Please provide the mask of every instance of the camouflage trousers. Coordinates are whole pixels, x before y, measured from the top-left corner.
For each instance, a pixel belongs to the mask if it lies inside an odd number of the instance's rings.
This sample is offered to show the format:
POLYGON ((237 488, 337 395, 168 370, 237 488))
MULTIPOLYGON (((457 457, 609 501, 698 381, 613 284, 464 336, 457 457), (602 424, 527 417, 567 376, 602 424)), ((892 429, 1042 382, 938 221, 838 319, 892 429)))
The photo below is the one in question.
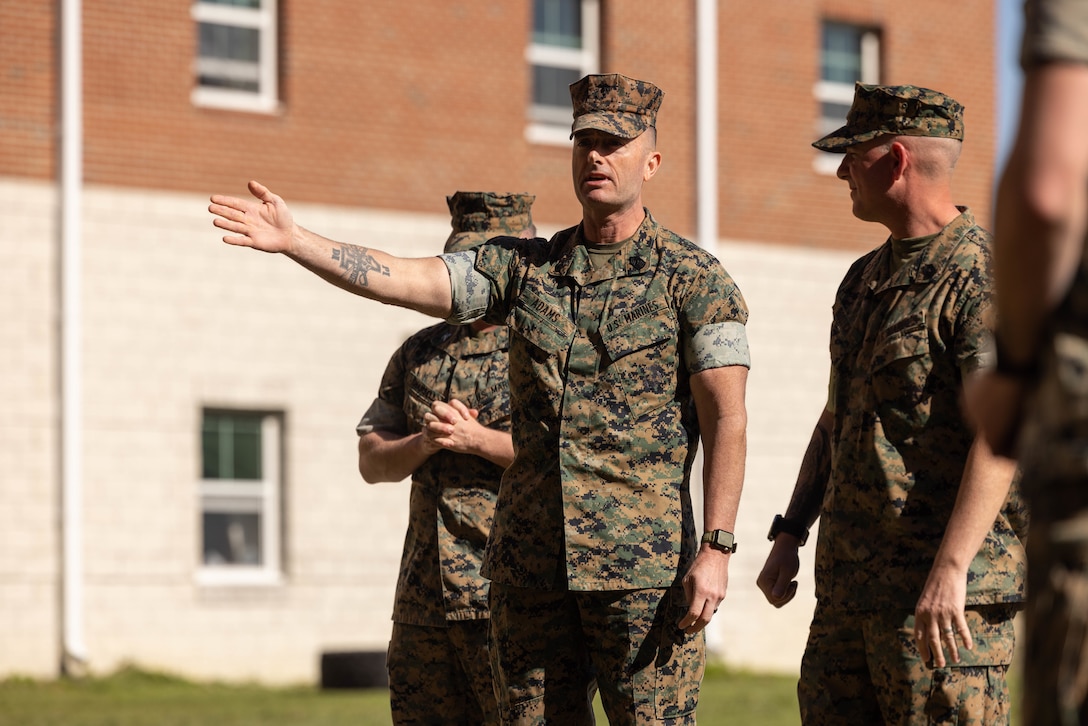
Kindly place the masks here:
POLYGON ((934 669, 922 661, 913 637, 914 613, 896 610, 859 612, 820 603, 816 607, 801 667, 798 692, 802 721, 805 726, 841 726, 848 724, 911 726, 954 724, 961 726, 991 726, 1009 723, 1009 696, 1006 677, 1014 646, 1013 617, 1016 607, 1007 605, 978 606, 967 610, 966 617, 975 647, 969 652, 959 643, 960 664, 934 669))
POLYGON ((611 726, 642 724, 694 724, 705 654, 703 633, 687 636, 675 626, 686 610, 682 588, 594 592, 548 591, 513 587, 491 583, 492 659, 504 723, 573 726, 593 723, 592 698, 597 688, 611 726))
POLYGON ((1026 726, 1072 726, 1088 724, 1088 511, 1060 521, 1049 521, 1033 516, 1028 544, 1028 599, 1025 630, 1026 650, 1025 658, 1023 715, 1026 726))
POLYGON ((449 621, 447 627, 421 626, 395 622, 387 655, 391 710, 394 724, 488 726, 500 723, 488 653, 488 620, 449 621))

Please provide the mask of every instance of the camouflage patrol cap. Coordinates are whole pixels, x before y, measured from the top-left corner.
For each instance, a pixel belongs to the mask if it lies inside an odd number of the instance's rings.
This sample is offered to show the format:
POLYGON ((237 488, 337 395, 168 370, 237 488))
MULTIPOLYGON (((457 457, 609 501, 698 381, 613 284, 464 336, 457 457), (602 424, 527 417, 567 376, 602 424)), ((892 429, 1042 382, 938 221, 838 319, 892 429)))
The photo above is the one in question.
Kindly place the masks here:
POLYGON ((896 86, 869 85, 856 83, 854 98, 845 125, 813 143, 815 148, 830 152, 844 153, 848 147, 886 134, 950 138, 962 141, 964 137, 963 106, 947 95, 930 89, 906 85, 896 86))
POLYGON ((656 123, 656 114, 662 102, 663 92, 653 84, 646 81, 635 80, 619 74, 589 75, 570 85, 574 120, 572 126, 571 139, 577 131, 585 129, 596 129, 622 138, 631 139, 640 135, 656 123))
POLYGON ((452 231, 444 246, 444 254, 473 249, 493 237, 506 235, 515 236, 532 227, 531 206, 536 196, 520 193, 467 192, 459 191, 446 199, 450 211, 452 231))

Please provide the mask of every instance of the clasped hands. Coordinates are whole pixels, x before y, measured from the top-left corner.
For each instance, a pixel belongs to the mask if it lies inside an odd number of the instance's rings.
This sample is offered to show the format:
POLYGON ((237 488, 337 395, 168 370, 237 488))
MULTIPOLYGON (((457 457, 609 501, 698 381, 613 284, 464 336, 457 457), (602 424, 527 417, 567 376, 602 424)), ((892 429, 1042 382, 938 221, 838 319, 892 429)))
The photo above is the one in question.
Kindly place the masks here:
POLYGON ((441 450, 447 450, 459 453, 475 453, 479 447, 479 432, 482 426, 477 420, 480 411, 468 407, 456 398, 447 402, 433 401, 431 411, 425 413, 422 431, 425 446, 431 454, 441 450))

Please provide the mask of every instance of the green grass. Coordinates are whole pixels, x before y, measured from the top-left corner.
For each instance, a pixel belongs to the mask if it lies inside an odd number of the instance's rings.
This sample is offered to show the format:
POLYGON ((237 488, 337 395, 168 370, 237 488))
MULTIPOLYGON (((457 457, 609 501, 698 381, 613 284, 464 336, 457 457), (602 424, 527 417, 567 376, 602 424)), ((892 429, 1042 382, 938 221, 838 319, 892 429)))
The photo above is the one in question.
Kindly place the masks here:
MULTIPOLYGON (((326 691, 308 687, 284 688, 194 683, 164 675, 127 668, 110 677, 52 681, 37 681, 17 678, 0 682, 0 726, 334 726, 387 726, 391 721, 386 690, 348 690, 326 691)), ((795 678, 732 672, 710 666, 704 681, 698 715, 700 726, 755 724, 762 726, 795 726, 799 723, 794 694, 795 678)), ((598 724, 607 724, 598 704, 598 724)))
POLYGON ((388 698, 386 690, 323 691, 305 687, 272 689, 249 685, 198 684, 167 676, 127 668, 108 678, 49 681, 11 679, 0 683, 0 726, 340 726, 344 724, 381 725, 390 723, 388 698))
MULTIPOLYGON (((342 726, 387 726, 391 723, 387 692, 383 689, 322 691, 311 687, 267 688, 251 685, 201 684, 135 669, 125 669, 108 678, 44 681, 15 678, 0 682, 0 726, 342 726)), ((750 724, 761 726, 799 726, 794 676, 752 674, 709 665, 703 683, 698 714, 699 726, 750 724)), ((1010 677, 1014 706, 1018 701, 1019 679, 1010 677)), ((598 725, 608 724, 597 702, 598 725)))

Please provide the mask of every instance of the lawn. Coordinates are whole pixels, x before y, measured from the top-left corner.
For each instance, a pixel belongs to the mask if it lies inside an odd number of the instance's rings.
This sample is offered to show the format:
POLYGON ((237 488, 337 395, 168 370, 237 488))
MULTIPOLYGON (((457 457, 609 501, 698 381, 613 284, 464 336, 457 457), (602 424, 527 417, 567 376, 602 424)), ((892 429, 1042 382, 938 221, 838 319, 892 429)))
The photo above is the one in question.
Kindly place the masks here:
MULTIPOLYGON (((391 723, 386 690, 354 690, 324 691, 314 688, 281 688, 193 683, 174 678, 130 669, 107 678, 42 682, 15 678, 0 682, 0 726, 344 726, 386 726, 391 723)), ((799 722, 795 702, 795 678, 787 676, 770 676, 733 672, 711 666, 704 681, 698 716, 700 726, 748 724, 763 726, 796 726, 799 722)), ((598 710, 598 724, 608 723, 598 710)))
MULTIPOLYGON (((386 690, 323 690, 306 687, 284 688, 196 683, 128 668, 108 678, 52 681, 47 682, 22 679, 0 680, 0 726, 344 726, 388 726, 391 722, 386 690)), ((697 722, 702 726, 749 724, 755 726, 798 726, 800 721, 795 700, 795 676, 752 674, 708 666, 701 693, 697 722)), ((1019 679, 1010 676, 1014 705, 1018 702, 1019 679)), ((598 703, 598 724, 607 724, 598 703)))

